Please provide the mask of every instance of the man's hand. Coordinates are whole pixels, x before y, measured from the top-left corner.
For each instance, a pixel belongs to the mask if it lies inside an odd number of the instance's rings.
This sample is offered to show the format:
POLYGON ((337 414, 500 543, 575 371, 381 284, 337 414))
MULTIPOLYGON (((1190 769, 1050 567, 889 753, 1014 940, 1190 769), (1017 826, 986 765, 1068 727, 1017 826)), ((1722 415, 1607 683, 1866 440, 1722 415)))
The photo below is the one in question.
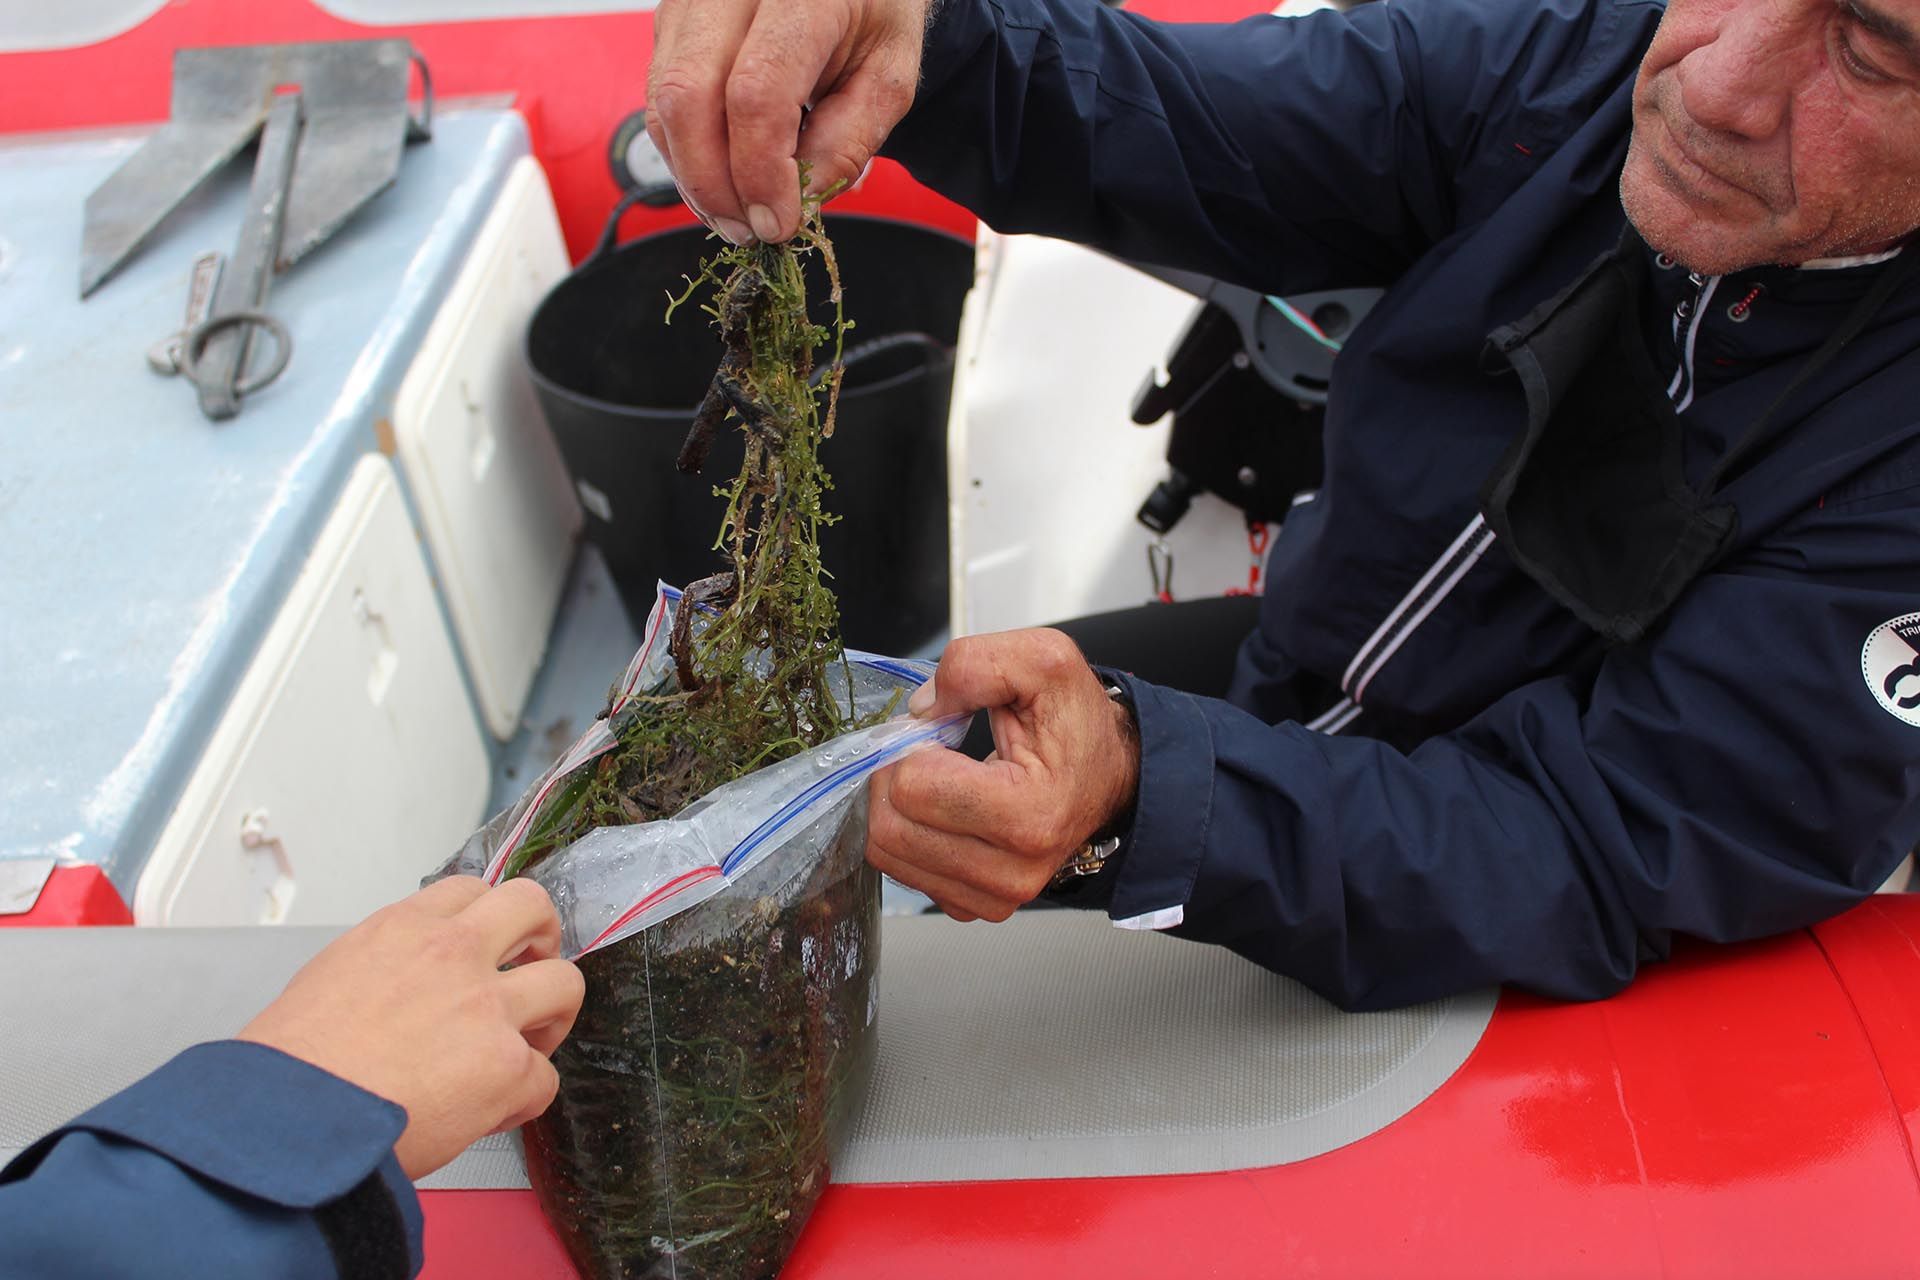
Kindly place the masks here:
POLYGON ((329 945, 295 975, 284 992, 242 1031, 239 1038, 259 1042, 305 1060, 407 1109, 408 1123, 395 1151, 409 1179, 440 1168, 481 1136, 518 1126, 544 1111, 558 1091, 558 1077, 548 1058, 570 1030, 584 995, 584 982, 575 965, 557 958, 561 924, 543 887, 518 879, 491 890, 475 877, 442 880, 377 913, 329 945))
POLYGON ((796 161, 810 163, 810 188, 817 193, 856 179, 913 100, 931 0, 661 0, 656 11, 646 113, 648 132, 677 179, 682 194, 704 221, 732 241, 784 241, 796 231, 801 207, 796 161), (802 131, 803 107, 812 106, 802 131))
POLYGON ((924 716, 988 709, 995 743, 994 756, 980 763, 952 750, 927 749, 875 774, 869 785, 870 813, 869 860, 877 869, 926 894, 954 919, 1001 921, 1040 893, 1071 854, 1132 804, 1140 766, 1138 745, 1127 710, 1111 702, 1075 644, 1058 630, 1028 630, 959 639, 947 647, 932 683, 917 694, 911 709, 924 716))

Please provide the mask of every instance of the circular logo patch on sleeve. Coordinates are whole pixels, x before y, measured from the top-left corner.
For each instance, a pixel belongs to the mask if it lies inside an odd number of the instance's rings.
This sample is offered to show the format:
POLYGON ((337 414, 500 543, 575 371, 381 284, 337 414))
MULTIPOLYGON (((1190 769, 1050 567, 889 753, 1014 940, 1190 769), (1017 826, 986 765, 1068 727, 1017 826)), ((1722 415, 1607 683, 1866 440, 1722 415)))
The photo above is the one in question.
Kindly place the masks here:
POLYGON ((1884 708, 1908 724, 1920 727, 1920 613, 1913 613, 1884 622, 1870 634, 1862 651, 1862 670, 1870 690, 1884 708))

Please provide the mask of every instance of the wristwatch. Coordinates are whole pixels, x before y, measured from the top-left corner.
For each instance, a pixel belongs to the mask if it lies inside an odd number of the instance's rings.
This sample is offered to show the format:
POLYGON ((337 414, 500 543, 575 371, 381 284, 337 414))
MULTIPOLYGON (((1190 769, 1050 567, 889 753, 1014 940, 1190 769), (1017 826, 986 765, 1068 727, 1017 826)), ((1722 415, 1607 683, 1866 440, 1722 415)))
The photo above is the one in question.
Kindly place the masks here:
MULTIPOLYGON (((1078 881, 1099 874, 1123 843, 1119 833, 1111 829, 1127 822, 1127 814, 1115 815, 1109 827, 1098 832, 1066 859, 1049 883, 1049 891, 1055 891, 1071 887, 1078 881)), ((1133 722, 1134 712, 1124 687, 1115 681, 1107 681, 1103 689, 1110 701, 1117 703, 1127 711, 1130 726, 1133 722)))
POLYGON ((1090 840, 1073 853, 1055 874, 1049 884, 1049 890, 1061 890, 1069 887, 1082 878, 1099 874, 1120 847, 1121 838, 1115 835, 1090 840))

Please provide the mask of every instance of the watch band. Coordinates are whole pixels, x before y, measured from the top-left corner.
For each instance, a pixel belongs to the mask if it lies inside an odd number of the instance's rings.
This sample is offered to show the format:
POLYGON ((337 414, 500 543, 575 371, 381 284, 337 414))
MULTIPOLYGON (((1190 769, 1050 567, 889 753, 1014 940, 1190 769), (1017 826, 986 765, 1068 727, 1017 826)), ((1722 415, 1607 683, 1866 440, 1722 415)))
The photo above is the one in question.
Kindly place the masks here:
POLYGON ((1106 862, 1118 851, 1121 841, 1117 835, 1090 841, 1074 852, 1054 875, 1049 885, 1050 889, 1059 889, 1067 887, 1079 879, 1097 874, 1104 869, 1106 862))

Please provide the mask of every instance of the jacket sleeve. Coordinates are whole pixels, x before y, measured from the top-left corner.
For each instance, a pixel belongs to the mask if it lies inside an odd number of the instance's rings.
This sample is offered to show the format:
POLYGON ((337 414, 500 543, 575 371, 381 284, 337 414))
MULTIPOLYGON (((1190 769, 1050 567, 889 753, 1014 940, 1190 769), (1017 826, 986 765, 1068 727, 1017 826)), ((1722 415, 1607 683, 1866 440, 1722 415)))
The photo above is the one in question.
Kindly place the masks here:
POLYGON ((1227 704, 1135 683, 1143 762, 1132 836, 1107 884, 1109 914, 1226 945, 1348 1007, 1387 1007, 1504 981, 1563 998, 1601 998, 1627 984, 1643 960, 1666 957, 1674 933, 1727 942, 1803 927, 1863 900, 1920 840, 1920 711, 1897 711, 1899 700, 1920 695, 1920 667, 1890 666, 1884 633, 1872 654, 1864 647, 1886 622, 1917 615, 1909 549, 1920 540, 1920 510, 1827 512, 1785 541, 1701 579, 1649 640, 1611 652, 1588 675, 1555 677, 1517 688, 1461 728, 1403 754, 1378 741, 1320 735, 1292 722, 1269 726, 1227 704))
POLYGON ((383 1280, 413 1275, 422 1264, 422 1219, 418 1201, 391 1150, 407 1122, 404 1110, 297 1059, 261 1045, 229 1041, 190 1048, 150 1075, 39 1141, 0 1171, 0 1275, 55 1280, 132 1276, 194 1280, 212 1276, 270 1276, 296 1280, 383 1280))
POLYGON ((1580 0, 1401 0, 1291 18, 1260 16, 1232 24, 1160 24, 1086 0, 946 0, 929 35, 916 104, 883 149, 923 182, 971 209, 996 229, 1069 238, 1129 259, 1178 267, 1274 293, 1391 283, 1426 249, 1516 185, 1528 172, 1527 154, 1587 117, 1620 77, 1595 69, 1600 60, 1631 66, 1644 22, 1622 15, 1648 6, 1580 0))

